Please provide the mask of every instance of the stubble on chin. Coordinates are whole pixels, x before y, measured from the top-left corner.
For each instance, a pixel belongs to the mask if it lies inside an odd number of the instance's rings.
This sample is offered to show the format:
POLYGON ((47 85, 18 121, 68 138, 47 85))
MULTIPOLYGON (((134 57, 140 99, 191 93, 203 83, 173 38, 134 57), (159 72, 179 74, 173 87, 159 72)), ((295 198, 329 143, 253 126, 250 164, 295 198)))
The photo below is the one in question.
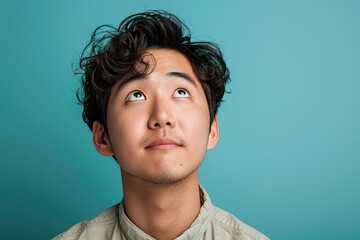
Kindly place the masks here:
POLYGON ((163 185, 163 186, 179 184, 180 183, 186 179, 196 171, 197 171, 197 168, 190 172, 191 173, 183 174, 178 174, 172 173, 168 171, 164 172, 160 172, 152 174, 137 175, 135 174, 130 173, 125 170, 121 168, 121 172, 123 176, 123 177, 127 178, 128 177, 137 179, 144 182, 148 184, 163 185))

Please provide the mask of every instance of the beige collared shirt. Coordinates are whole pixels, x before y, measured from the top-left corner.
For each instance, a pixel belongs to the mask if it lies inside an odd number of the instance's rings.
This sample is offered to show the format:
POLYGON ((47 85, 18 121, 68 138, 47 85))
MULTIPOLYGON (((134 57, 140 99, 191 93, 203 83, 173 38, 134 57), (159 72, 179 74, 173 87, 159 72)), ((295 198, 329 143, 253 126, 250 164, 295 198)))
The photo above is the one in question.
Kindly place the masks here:
MULTIPOLYGON (((212 205, 210 199, 204 189, 201 188, 203 195, 203 204, 197 217, 190 227, 177 238, 177 240, 213 240, 211 239, 225 240, 229 239, 236 240, 264 240, 268 238, 256 230, 242 222, 229 213, 212 205)), ((126 240, 153 240, 154 238, 148 235, 141 230, 134 224, 130 220, 125 214, 123 204, 121 203, 106 210, 92 220, 81 222, 75 225, 67 231, 52 239, 55 240, 126 240)))

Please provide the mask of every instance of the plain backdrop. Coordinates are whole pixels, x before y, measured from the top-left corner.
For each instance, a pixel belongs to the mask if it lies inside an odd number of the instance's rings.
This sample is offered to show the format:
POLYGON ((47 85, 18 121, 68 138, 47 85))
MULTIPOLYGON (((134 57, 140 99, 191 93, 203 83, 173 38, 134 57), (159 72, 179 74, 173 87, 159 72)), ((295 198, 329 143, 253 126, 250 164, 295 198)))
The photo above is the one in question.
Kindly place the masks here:
POLYGON ((214 204, 228 211, 273 239, 360 239, 360 5, 360 1, 341 0, 267 1, 263 0, 205 1, 184 0, 180 1, 141 0, 127 1, 96 0, 76 1, 15 0, 0 2, 1 91, 0 98, 0 173, 1 239, 49 239, 81 220, 89 219, 121 200, 122 192, 119 168, 113 159, 100 156, 92 146, 91 133, 81 118, 81 106, 76 104, 75 93, 79 84, 72 72, 72 67, 89 38, 91 32, 101 24, 117 24, 130 14, 151 9, 164 9, 176 14, 186 22, 192 31, 194 40, 207 40, 217 42, 222 48, 231 73, 230 94, 226 95, 219 112, 221 139, 216 149, 208 152, 200 170, 201 183, 208 191, 214 204))

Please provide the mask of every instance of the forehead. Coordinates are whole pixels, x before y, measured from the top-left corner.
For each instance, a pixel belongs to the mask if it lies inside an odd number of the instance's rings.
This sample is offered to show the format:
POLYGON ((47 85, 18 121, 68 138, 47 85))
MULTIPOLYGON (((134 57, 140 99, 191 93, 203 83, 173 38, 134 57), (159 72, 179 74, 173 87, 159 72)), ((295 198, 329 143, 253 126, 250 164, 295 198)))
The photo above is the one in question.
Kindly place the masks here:
POLYGON ((170 49, 156 48, 150 48, 143 53, 140 61, 135 64, 135 68, 137 73, 132 72, 126 75, 117 83, 115 88, 120 89, 125 85, 129 83, 134 81, 167 76, 174 76, 181 77, 194 83, 196 87, 202 90, 202 87, 192 67, 191 63, 186 56, 178 51, 170 49))
POLYGON ((159 72, 173 70, 180 70, 194 77, 196 77, 191 64, 187 57, 178 51, 170 49, 154 48, 149 48, 144 54, 143 59, 145 63, 149 64, 150 69, 153 71, 159 72))

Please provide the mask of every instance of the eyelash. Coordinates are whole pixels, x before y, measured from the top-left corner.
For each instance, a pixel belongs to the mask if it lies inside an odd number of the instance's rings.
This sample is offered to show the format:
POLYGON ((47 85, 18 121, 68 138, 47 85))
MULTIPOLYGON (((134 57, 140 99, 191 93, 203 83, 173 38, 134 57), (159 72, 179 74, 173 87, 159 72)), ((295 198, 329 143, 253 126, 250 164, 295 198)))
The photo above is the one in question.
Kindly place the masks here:
MULTIPOLYGON (((138 90, 134 90, 127 95, 126 100, 127 101, 135 101, 146 100, 146 98, 145 94, 138 90), (138 98, 136 99, 131 99, 134 95, 132 94, 138 94, 136 93, 140 94, 142 95, 134 98, 138 98), (143 98, 140 98, 141 97, 143 98)), ((173 96, 177 93, 182 96, 178 96, 177 98, 189 98, 190 96, 190 92, 183 88, 177 88, 172 95, 173 96), (179 93, 178 91, 182 91, 185 92, 185 95, 179 93)))
POLYGON ((139 90, 135 90, 135 91, 130 92, 126 98, 126 101, 134 101, 145 100, 146 98, 144 94, 140 91, 139 90), (140 93, 143 98, 141 99, 137 99, 133 100, 129 99, 132 97, 132 94, 137 94, 135 93, 140 93))
MULTIPOLYGON (((174 94, 179 92, 180 91, 184 91, 185 93, 186 94, 188 95, 186 96, 183 95, 182 97, 178 97, 180 98, 189 98, 190 96, 189 90, 188 92, 187 90, 183 88, 179 88, 175 90, 173 94, 174 96, 174 94)), ((180 95, 182 95, 181 93, 180 95)))

